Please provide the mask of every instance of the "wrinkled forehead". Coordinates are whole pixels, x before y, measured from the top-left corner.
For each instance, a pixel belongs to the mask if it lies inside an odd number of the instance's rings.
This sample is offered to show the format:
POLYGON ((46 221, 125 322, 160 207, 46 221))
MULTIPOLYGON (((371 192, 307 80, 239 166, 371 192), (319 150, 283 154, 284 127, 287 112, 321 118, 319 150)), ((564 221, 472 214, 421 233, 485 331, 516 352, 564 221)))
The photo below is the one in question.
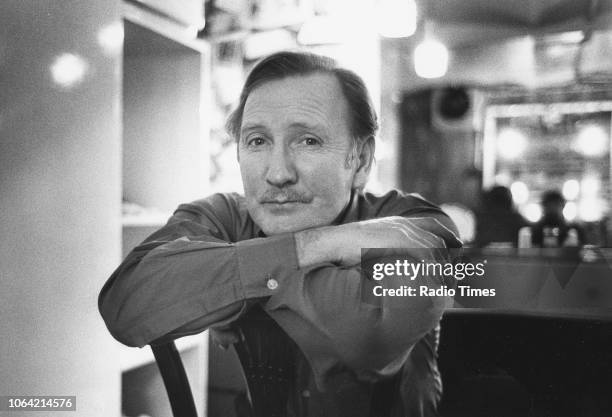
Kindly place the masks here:
POLYGON ((287 77, 280 79, 269 80, 256 87, 249 95, 246 101, 243 114, 241 130, 253 124, 288 123, 317 124, 329 129, 343 130, 348 128, 348 104, 345 98, 338 80, 333 74, 321 73, 315 73, 307 75, 287 77))

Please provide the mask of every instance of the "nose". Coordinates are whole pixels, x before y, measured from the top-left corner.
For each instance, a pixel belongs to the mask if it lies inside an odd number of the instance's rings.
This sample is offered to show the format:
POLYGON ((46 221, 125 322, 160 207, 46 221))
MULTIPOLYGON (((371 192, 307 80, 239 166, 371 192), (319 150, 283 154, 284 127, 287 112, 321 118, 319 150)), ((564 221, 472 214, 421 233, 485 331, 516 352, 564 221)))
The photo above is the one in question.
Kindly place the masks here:
POLYGON ((266 175, 266 180, 269 184, 280 188, 289 185, 295 184, 297 180, 297 174, 293 159, 288 150, 285 146, 276 146, 269 155, 268 164, 266 175))

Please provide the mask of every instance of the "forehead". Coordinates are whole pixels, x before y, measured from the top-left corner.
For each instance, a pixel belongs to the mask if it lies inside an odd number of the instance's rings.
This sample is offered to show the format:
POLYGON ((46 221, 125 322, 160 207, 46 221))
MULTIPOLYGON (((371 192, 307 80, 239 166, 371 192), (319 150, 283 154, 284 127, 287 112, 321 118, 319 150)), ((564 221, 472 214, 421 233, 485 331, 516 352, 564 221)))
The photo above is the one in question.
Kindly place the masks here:
POLYGON ((249 95, 246 102, 242 119, 242 128, 255 124, 271 124, 280 125, 287 123, 313 124, 328 129, 348 131, 348 104, 337 79, 333 74, 316 73, 303 76, 293 76, 266 82, 253 90, 249 95))

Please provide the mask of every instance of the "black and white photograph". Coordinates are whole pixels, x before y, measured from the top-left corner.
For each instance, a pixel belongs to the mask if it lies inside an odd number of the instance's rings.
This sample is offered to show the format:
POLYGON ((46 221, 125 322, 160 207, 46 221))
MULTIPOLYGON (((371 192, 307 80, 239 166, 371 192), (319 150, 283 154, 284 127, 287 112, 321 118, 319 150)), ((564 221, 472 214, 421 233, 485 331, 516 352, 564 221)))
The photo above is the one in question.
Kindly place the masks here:
POLYGON ((0 304, 0 417, 612 417, 612 0, 3 0, 0 4, 0 304))

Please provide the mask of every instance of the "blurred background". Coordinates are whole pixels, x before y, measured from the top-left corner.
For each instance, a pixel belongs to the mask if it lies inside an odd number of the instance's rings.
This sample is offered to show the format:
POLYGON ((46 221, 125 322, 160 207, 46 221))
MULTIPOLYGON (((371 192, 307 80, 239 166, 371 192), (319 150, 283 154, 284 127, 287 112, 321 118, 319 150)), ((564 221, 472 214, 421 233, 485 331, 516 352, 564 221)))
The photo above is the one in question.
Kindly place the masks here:
MULTIPOLYGON (((418 193, 442 207, 455 219, 467 245, 518 246, 518 227, 541 223, 545 217, 543 193, 556 189, 563 199, 562 219, 580 232, 575 243, 607 247, 610 243, 612 99, 612 0, 114 0, 64 1, 4 0, 0 5, 0 312, 0 395, 77 395, 77 416, 165 416, 170 411, 149 350, 123 348, 109 336, 97 312, 97 292, 128 250, 164 223, 177 204, 217 192, 242 191, 235 146, 222 127, 249 70, 260 57, 284 49, 299 49, 331 56, 364 77, 381 118, 374 170, 368 188, 375 193, 395 188, 418 193), (496 186, 509 190, 508 210, 520 216, 507 233, 479 240, 483 219, 495 218, 485 194, 496 186)), ((226 372, 234 359, 209 347, 207 334, 179 340, 201 415, 228 416, 241 385, 240 373, 226 372)))

